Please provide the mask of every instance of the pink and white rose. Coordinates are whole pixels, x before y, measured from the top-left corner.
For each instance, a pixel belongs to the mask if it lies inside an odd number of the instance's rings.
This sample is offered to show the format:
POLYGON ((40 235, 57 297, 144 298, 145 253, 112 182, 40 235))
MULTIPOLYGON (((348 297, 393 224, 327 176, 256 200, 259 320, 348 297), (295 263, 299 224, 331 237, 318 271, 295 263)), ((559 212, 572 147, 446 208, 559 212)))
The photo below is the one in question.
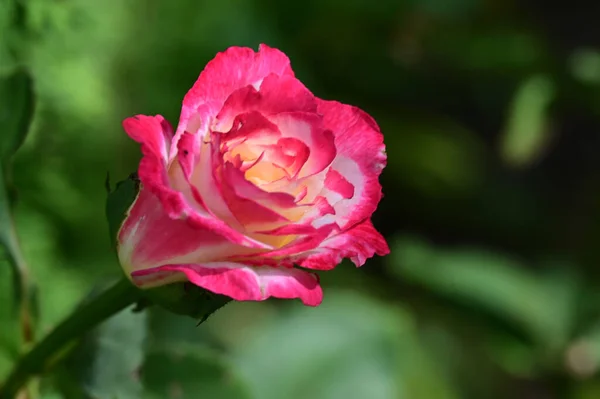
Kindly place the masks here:
POLYGON ((300 298, 305 305, 316 306, 322 302, 322 290, 316 275, 304 269, 329 270, 348 257, 359 267, 370 257, 390 253, 385 241, 369 221, 382 196, 378 178, 386 163, 383 137, 375 121, 357 107, 317 98, 295 77, 287 55, 262 44, 257 53, 248 48, 232 47, 216 56, 206 67, 184 99, 179 123, 175 132, 162 116, 137 115, 122 122, 130 138, 140 143, 143 155, 138 172, 142 187, 118 234, 118 255, 124 270, 138 287, 148 288, 185 280, 207 290, 239 300, 263 300, 269 297, 300 298))

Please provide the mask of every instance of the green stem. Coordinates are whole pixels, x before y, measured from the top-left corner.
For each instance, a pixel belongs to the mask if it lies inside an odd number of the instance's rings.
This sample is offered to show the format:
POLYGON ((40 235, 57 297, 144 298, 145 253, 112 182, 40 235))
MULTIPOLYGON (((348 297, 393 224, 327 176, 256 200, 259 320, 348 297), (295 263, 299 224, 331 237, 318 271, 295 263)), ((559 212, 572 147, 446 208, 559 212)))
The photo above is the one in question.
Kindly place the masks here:
POLYGON ((65 349, 69 345, 103 321, 137 301, 141 296, 141 291, 132 285, 127 279, 124 278, 74 311, 69 317, 62 322, 31 350, 20 359, 5 382, 0 388, 0 399, 13 399, 30 378, 44 371, 65 349))
POLYGON ((2 168, 0 168, 0 226, 2 226, 2 231, 0 231, 0 245, 4 247, 7 259, 13 270, 13 286, 15 290, 15 300, 19 313, 21 331, 24 344, 30 344, 33 340, 33 317, 32 310, 36 309, 36 304, 32 300, 32 295, 34 288, 27 265, 22 254, 10 209, 10 203, 4 174, 2 168))

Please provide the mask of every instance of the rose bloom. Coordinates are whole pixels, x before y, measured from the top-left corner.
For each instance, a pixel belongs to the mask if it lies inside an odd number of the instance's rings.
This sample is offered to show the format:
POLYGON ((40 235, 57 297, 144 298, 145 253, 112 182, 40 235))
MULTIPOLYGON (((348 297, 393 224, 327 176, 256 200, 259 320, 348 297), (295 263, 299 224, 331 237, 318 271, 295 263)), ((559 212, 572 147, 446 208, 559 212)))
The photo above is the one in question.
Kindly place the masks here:
POLYGON ((210 61, 184 99, 179 123, 175 132, 163 117, 138 115, 122 122, 127 135, 141 144, 143 156, 138 169, 141 189, 118 233, 118 255, 125 272, 138 287, 149 288, 177 282, 188 281, 207 290, 239 300, 263 300, 269 297, 298 298, 306 305, 315 306, 321 303, 323 294, 317 276, 304 269, 329 270, 348 257, 359 267, 370 257, 390 253, 385 240, 373 227, 370 218, 382 196, 378 178, 386 162, 383 137, 375 121, 357 107, 317 98, 295 77, 286 54, 262 44, 258 50, 233 46, 210 61))

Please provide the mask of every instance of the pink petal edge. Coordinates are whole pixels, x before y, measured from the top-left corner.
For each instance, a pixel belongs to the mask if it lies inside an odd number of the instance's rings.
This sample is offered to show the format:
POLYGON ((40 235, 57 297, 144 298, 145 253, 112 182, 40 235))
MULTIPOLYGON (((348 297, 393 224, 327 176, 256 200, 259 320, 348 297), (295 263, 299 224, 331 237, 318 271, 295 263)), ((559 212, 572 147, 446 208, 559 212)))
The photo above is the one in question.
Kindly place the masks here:
MULTIPOLYGON (((234 92, 249 85, 259 85, 268 75, 273 74, 280 76, 294 76, 289 59, 284 53, 261 43, 258 52, 246 47, 230 47, 226 51, 218 53, 206 66, 192 87, 184 97, 179 123, 173 141, 174 147, 184 131, 188 130, 188 125, 195 114, 200 113, 203 123, 218 114, 228 97, 234 92)), ((202 134, 209 132, 206 124, 200 127, 202 134)), ((172 147, 171 152, 173 157, 177 150, 172 147)))
POLYGON ((237 263, 217 262, 205 264, 189 264, 167 265, 154 268, 136 271, 131 274, 134 283, 143 288, 148 288, 158 285, 163 285, 166 279, 170 282, 187 280, 200 287, 215 293, 228 296, 237 301, 261 301, 271 297, 286 299, 299 298, 306 306, 317 306, 322 302, 323 294, 317 276, 308 272, 293 268, 261 266, 249 266, 237 263))
POLYGON ((320 270, 329 270, 334 268, 345 258, 349 258, 358 267, 363 266, 366 260, 376 255, 383 256, 390 253, 389 248, 383 236, 375 229, 370 220, 366 220, 347 231, 333 236, 322 241, 318 248, 291 257, 292 262, 309 269, 320 270))

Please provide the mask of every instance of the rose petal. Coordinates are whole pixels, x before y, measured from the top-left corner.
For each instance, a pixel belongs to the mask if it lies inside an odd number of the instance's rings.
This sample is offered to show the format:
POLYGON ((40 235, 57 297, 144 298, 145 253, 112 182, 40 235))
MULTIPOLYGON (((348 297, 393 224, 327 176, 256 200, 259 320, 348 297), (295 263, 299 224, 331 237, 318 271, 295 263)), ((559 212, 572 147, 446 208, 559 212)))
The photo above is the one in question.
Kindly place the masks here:
POLYGON ((354 195, 350 198, 345 198, 335 190, 324 189, 320 194, 327 197, 336 212, 336 220, 342 231, 369 218, 376 209, 382 196, 381 187, 378 178, 386 163, 385 147, 383 143, 383 136, 373 119, 366 113, 355 107, 332 101, 317 100, 319 113, 323 114, 323 123, 326 128, 334 132, 337 155, 331 165, 331 169, 338 173, 350 185, 354 187, 354 195))
POLYGON ((120 261, 127 273, 168 263, 179 262, 208 262, 226 257, 236 253, 241 254, 247 253, 248 249, 235 244, 221 235, 213 232, 205 228, 201 228, 182 219, 172 219, 165 211, 159 200, 147 190, 142 190, 129 212, 127 217, 118 234, 118 254, 120 261))
POLYGON ((184 191, 176 191, 172 188, 167 169, 167 161, 162 150, 166 148, 161 146, 161 137, 167 137, 170 131, 164 118, 139 115, 134 118, 127 118, 123 124, 128 134, 135 140, 140 141, 143 154, 138 171, 139 177, 142 183, 142 192, 147 191, 158 198, 166 215, 172 219, 182 219, 200 229, 206 229, 222 236, 234 243, 255 248, 271 248, 270 246, 248 237, 226 224, 222 219, 218 219, 204 211, 186 196, 184 191))
POLYGON ((169 142, 172 135, 172 130, 168 122, 160 115, 155 116, 137 115, 134 117, 126 118, 123 122, 123 127, 126 132, 132 139, 141 144, 141 149, 143 156, 138 171, 139 178, 145 186, 160 186, 165 184, 169 181, 165 169, 168 162, 169 142))
POLYGON ((232 227, 239 231, 243 231, 243 226, 239 223, 227 205, 220 190, 221 186, 219 171, 219 167, 222 162, 219 149, 220 145, 220 135, 213 135, 213 140, 206 143, 202 143, 198 160, 191 177, 189 186, 194 188, 198 197, 198 202, 203 204, 207 208, 210 215, 216 219, 224 221, 227 225, 232 227))
POLYGON ((322 242, 338 227, 334 224, 328 224, 315 229, 313 233, 304 236, 300 236, 295 240, 280 248, 265 252, 260 253, 260 256, 264 258, 278 258, 289 257, 303 252, 312 250, 319 247, 322 242))
POLYGON ((385 240, 380 233, 375 230, 370 220, 365 221, 342 233, 326 239, 315 249, 292 257, 293 262, 303 267, 318 270, 328 270, 334 268, 345 258, 350 258, 354 264, 358 267, 362 266, 367 260, 376 254, 382 256, 389 254, 389 248, 385 240))
POLYGON ((274 115, 285 112, 301 112, 314 114, 317 110, 317 104, 314 95, 297 79, 291 75, 285 75, 269 74, 262 82, 259 88, 249 85, 233 92, 227 99, 217 116, 214 128, 219 131, 227 131, 231 129, 232 123, 237 115, 257 111, 268 117, 274 115))
POLYGON ((289 221, 287 218, 276 212, 276 210, 263 205, 251 198, 245 198, 237 194, 236 189, 235 182, 248 183, 244 178, 242 172, 230 163, 223 165, 222 178, 220 189, 224 199, 232 213, 241 224, 248 231, 254 231, 258 228, 265 228, 261 226, 279 226, 289 221))
POLYGON ((354 186, 347 181, 340 173, 333 169, 329 169, 324 182, 325 188, 338 194, 345 199, 351 199, 354 195, 354 186))
POLYGON ((322 120, 318 114, 314 114, 302 112, 286 112, 275 115, 270 118, 278 127, 283 137, 291 137, 299 140, 305 144, 309 150, 309 156, 298 175, 301 178, 318 173, 328 166, 336 158, 336 149, 334 136, 332 132, 323 127, 322 120))
POLYGON ((171 125, 160 115, 153 116, 141 115, 127 118, 123 121, 123 127, 127 134, 135 141, 142 144, 142 150, 144 153, 153 154, 159 159, 167 161, 173 132, 171 125))
POLYGON ((271 74, 282 76, 294 76, 288 57, 280 51, 261 44, 257 53, 251 49, 243 47, 231 47, 220 53, 208 63, 193 86, 184 97, 180 119, 174 139, 175 145, 185 130, 195 134, 199 129, 203 135, 207 133, 210 121, 221 109, 227 98, 235 91, 249 85, 253 85, 258 88, 265 77, 271 74), (194 115, 199 115, 198 119, 194 119, 194 115))
POLYGON ((224 152, 233 150, 238 145, 242 143, 249 142, 256 144, 269 144, 277 141, 282 136, 277 126, 258 111, 248 111, 250 112, 240 113, 234 118, 234 122, 228 130, 224 130, 225 134, 221 134, 220 137, 224 152))
POLYGON ((322 290, 315 275, 298 269, 280 267, 276 268, 267 266, 259 267, 248 266, 240 263, 224 262, 202 264, 178 264, 162 266, 150 269, 135 271, 132 275, 134 283, 141 287, 148 287, 163 285, 165 281, 173 282, 187 280, 196 285, 214 293, 228 296, 238 301, 261 301, 271 297, 290 299, 298 298, 307 306, 318 306, 322 300, 322 290))

